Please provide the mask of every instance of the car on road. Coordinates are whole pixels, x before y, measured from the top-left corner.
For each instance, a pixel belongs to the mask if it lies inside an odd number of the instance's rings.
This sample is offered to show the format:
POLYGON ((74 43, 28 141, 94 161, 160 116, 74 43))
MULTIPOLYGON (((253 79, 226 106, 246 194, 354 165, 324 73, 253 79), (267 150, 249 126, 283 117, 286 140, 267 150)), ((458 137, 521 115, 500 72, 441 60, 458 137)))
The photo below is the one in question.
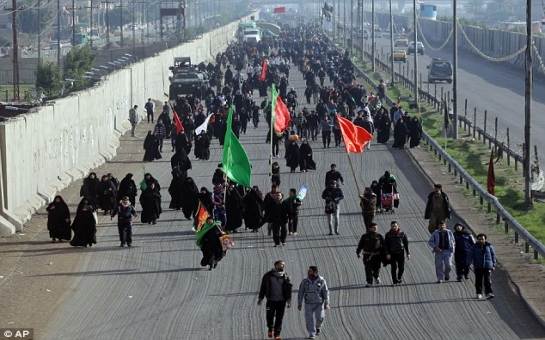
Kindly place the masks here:
POLYGON ((409 42, 407 38, 399 38, 395 40, 394 45, 395 47, 402 46, 407 47, 409 44, 409 42))
MULTIPOLYGON (((425 51, 425 49, 423 43, 418 41, 416 45, 416 50, 418 54, 423 55, 424 55, 425 51)), ((415 53, 415 45, 414 41, 411 41, 408 46, 407 51, 407 55, 410 55, 411 53, 415 53)))
POLYGON ((393 55, 394 61, 399 61, 406 62, 407 60, 407 55, 406 51, 402 49, 397 49, 399 50, 394 50, 394 51, 393 55))
POLYGON ((428 71, 428 83, 433 83, 437 81, 445 81, 450 84, 453 78, 453 69, 450 60, 445 60, 438 58, 434 58, 428 66, 427 65, 428 71))

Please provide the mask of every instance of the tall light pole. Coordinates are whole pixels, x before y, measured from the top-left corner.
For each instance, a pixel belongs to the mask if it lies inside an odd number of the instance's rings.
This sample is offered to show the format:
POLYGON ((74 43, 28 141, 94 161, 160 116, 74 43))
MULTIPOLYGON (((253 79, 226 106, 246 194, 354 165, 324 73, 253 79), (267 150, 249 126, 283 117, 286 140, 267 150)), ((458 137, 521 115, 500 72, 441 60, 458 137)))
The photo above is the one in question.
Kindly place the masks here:
POLYGON ((353 33, 354 29, 353 20, 353 12, 354 14, 353 7, 353 0, 350 0, 350 47, 349 45, 350 50, 350 54, 352 57, 353 53, 353 33))
POLYGON ((371 33, 371 46, 372 68, 372 72, 375 72, 376 68, 375 55, 375 0, 372 0, 372 6, 371 33))
POLYGON ((389 4, 390 24, 390 42, 391 52, 390 56, 391 56, 390 60, 391 70, 391 86, 394 86, 395 82, 394 57, 394 41, 393 30, 394 32, 393 23, 392 2, 392 0, 389 0, 389 4))
POLYGON ((38 0, 38 63, 41 63, 41 51, 42 47, 41 40, 41 0, 38 0))
POLYGON ((458 28, 457 21, 457 0, 453 0, 453 91, 452 89, 453 95, 453 138, 458 140, 458 114, 457 95, 457 91, 458 75, 457 71, 458 67, 457 42, 457 32, 458 28))
POLYGON ((418 46, 417 42, 418 42, 417 38, 418 34, 417 33, 418 29, 417 14, 417 1, 413 0, 413 15, 414 47, 414 93, 415 103, 415 107, 419 112, 419 107, 418 84, 418 46))
POLYGON ((57 43, 58 41, 57 48, 57 64, 60 68, 61 64, 61 36, 60 38, 61 32, 61 22, 60 17, 61 19, 61 13, 60 0, 57 0, 57 11, 58 9, 57 18, 57 43))
POLYGON ((525 113, 524 138, 525 142, 524 149, 524 165, 525 187, 525 197, 524 206, 530 209, 533 205, 531 197, 531 188, 530 184, 531 178, 530 146, 531 136, 530 132, 531 112, 531 106, 533 86, 532 79, 533 76, 532 65, 533 67, 532 52, 533 43, 532 38, 532 0, 527 0, 526 3, 527 8, 526 17, 526 36, 527 34, 525 57, 526 55, 525 70, 526 75, 525 80, 525 113))

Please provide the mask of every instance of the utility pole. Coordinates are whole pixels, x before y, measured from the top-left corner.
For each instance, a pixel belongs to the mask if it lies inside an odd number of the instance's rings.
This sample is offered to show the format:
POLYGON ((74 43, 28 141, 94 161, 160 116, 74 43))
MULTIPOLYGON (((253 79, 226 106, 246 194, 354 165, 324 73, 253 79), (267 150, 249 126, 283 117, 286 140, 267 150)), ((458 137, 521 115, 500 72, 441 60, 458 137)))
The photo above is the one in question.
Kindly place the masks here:
POLYGON ((453 0, 453 138, 458 140, 458 104, 457 97, 458 77, 457 68, 458 62, 457 47, 457 32, 458 28, 457 17, 457 0, 453 0))
POLYGON ((60 67, 61 65, 61 37, 60 39, 61 31, 61 13, 60 0, 57 0, 57 7, 58 11, 57 16, 57 36, 58 34, 57 41, 57 66, 60 67))
POLYGON ((353 20, 353 0, 350 0, 350 44, 349 49, 350 47, 350 52, 351 58, 353 55, 353 33, 354 29, 353 20))
POLYGON ((391 81, 390 85, 393 87, 395 84, 395 80, 394 59, 394 38, 393 33, 394 31, 393 22, 392 1, 393 0, 389 0, 389 4, 390 24, 390 42, 391 52, 390 56, 391 58, 390 62, 391 72, 391 81))
POLYGON ((89 22, 90 30, 90 36, 89 34, 90 40, 90 44, 92 50, 93 47, 93 41, 92 37, 93 25, 93 8, 100 8, 98 4, 96 7, 93 6, 93 0, 90 0, 90 6, 85 6, 81 8, 84 9, 90 9, 90 24, 89 22))
MULTIPOLYGON (((75 46, 75 9, 76 11, 75 4, 75 0, 72 0, 72 7, 70 8, 66 8, 67 10, 71 10, 72 12, 72 32, 71 43, 74 48, 75 46)), ((59 42, 60 44, 60 40, 59 38, 59 42)))
POLYGON ((376 72, 375 48, 375 0, 372 0, 372 9, 371 30, 371 50, 372 62, 372 72, 376 72))
POLYGON ((525 113, 524 138, 525 142, 524 149, 524 165, 525 187, 525 197, 524 206, 527 208, 532 208, 533 204, 531 196, 531 171, 530 152, 531 148, 530 146, 531 136, 530 132, 531 114, 531 109, 533 85, 533 73, 532 66, 533 68, 532 51, 533 46, 532 35, 532 0, 526 0, 526 49, 525 54, 526 58, 525 65, 525 113))
POLYGON ((123 23, 123 8, 126 6, 123 6, 123 0, 120 0, 120 5, 118 5, 114 6, 117 8, 120 8, 120 31, 121 35, 120 40, 121 47, 124 47, 124 39, 123 28, 124 24, 123 23))
POLYGON ((38 0, 38 64, 42 63, 41 62, 41 51, 42 47, 41 42, 41 0, 38 0))
MULTIPOLYGON (((140 22, 140 40, 141 40, 140 42, 142 45, 142 34, 143 36, 142 27, 142 22, 144 22, 142 14, 143 10, 142 11, 143 5, 144 4, 146 4, 147 6, 148 2, 146 1, 139 1, 138 4, 140 4, 140 13, 141 13, 139 22, 140 22)), ((133 51, 134 53, 134 50, 133 51)))
POLYGON ((136 18, 135 11, 137 2, 135 1, 133 1, 132 12, 133 19, 132 36, 132 45, 133 47, 132 54, 135 55, 136 37, 136 18))
MULTIPOLYGON (((110 4, 113 2, 109 1, 102 1, 102 3, 106 4, 106 45, 109 45, 110 39, 110 33, 109 16, 109 10, 110 4)), ((109 46, 108 47, 109 49, 109 46)))
POLYGON ((149 28, 150 24, 149 17, 149 2, 146 2, 146 35, 147 45, 149 45, 150 36, 149 33, 149 28))
POLYGON ((18 47, 19 49, 18 40, 18 11, 26 8, 24 6, 17 7, 16 0, 12 0, 12 9, 4 7, 4 10, 8 11, 12 11, 12 26, 13 40, 12 44, 13 64, 12 63, 13 71, 13 84, 14 100, 19 102, 20 96, 19 85, 20 81, 19 72, 19 54, 18 47))
POLYGON ((414 93, 415 103, 415 107, 419 112, 419 106, 418 85, 418 46, 417 41, 418 43, 417 36, 418 27, 417 16, 417 11, 416 7, 417 5, 417 1, 413 0, 413 17, 414 25, 413 23, 414 37, 414 93))

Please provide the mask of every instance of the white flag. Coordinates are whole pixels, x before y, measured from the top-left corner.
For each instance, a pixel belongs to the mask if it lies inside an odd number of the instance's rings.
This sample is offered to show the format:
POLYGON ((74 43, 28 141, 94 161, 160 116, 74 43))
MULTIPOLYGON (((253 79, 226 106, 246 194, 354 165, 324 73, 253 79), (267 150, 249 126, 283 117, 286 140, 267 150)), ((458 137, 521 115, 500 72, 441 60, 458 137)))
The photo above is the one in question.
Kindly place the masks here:
POLYGON ((200 126, 195 129, 195 133, 196 135, 200 135, 202 132, 203 131, 207 132, 207 126, 212 115, 211 113, 200 126))

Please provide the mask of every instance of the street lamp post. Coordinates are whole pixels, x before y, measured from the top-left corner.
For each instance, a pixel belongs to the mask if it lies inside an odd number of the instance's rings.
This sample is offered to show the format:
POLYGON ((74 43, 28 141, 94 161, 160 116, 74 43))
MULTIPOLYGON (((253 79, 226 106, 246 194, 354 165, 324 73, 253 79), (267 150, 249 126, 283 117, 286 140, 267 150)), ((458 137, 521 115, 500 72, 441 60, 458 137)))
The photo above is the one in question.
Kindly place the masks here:
POLYGON ((458 28, 457 17, 457 0, 453 0, 453 91, 453 138, 458 140, 458 116, 457 93, 457 85, 458 81, 457 72, 458 67, 457 66, 458 62, 457 49, 457 32, 458 28))
POLYGON ((417 16, 417 0, 413 0, 413 19, 414 25, 413 23, 414 39, 414 89, 415 109, 419 110, 418 84, 418 46, 417 41, 418 43, 417 36, 418 27, 417 16))
POLYGON ((530 184, 531 178, 530 146, 531 136, 530 124, 531 120, 531 108, 533 85, 532 81, 533 73, 532 49, 533 45, 532 36, 532 0, 527 0, 526 3, 527 8, 526 17, 526 49, 525 54, 526 58, 525 65, 525 117, 524 134, 525 138, 524 153, 524 166, 525 188, 525 197, 524 206, 530 209, 533 205, 531 194, 531 188, 530 184))
POLYGON ((391 74, 391 81, 390 86, 394 86, 395 82, 394 57, 394 38, 393 33, 394 29, 393 24, 392 1, 393 0, 389 0, 389 4, 390 24, 390 42, 391 52, 390 56, 391 74))

